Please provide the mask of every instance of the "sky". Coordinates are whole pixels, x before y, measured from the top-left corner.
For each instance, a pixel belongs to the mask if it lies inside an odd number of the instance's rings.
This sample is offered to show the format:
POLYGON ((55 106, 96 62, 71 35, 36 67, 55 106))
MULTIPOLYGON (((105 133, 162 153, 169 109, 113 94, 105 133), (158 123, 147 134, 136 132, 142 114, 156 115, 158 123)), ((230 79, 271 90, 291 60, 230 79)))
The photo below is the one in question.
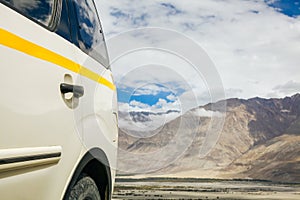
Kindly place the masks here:
MULTIPOLYGON (((148 44, 146 40, 156 40, 163 44, 167 44, 173 48, 177 42, 180 49, 180 38, 166 34, 156 38, 140 37, 144 35, 136 33, 134 37, 117 41, 117 45, 110 41, 126 32, 143 28, 154 27, 173 31, 195 42, 208 55, 217 71, 216 77, 220 78, 224 92, 223 98, 249 98, 257 96, 267 98, 283 97, 300 92, 300 0, 274 0, 168 0, 158 0, 154 1, 136 0, 96 0, 106 39, 108 43, 108 53, 115 52, 114 48, 123 48, 141 42, 148 44)), ((122 56, 111 65, 118 90, 118 97, 120 109, 131 110, 164 111, 169 109, 178 110, 187 110, 198 105, 202 105, 215 100, 212 96, 213 87, 209 85, 204 73, 196 73, 191 71, 192 67, 180 57, 172 55, 168 52, 154 50, 136 50, 122 56), (191 98, 191 94, 198 100, 191 98)), ((199 51, 191 50, 190 54, 196 55, 199 51)))

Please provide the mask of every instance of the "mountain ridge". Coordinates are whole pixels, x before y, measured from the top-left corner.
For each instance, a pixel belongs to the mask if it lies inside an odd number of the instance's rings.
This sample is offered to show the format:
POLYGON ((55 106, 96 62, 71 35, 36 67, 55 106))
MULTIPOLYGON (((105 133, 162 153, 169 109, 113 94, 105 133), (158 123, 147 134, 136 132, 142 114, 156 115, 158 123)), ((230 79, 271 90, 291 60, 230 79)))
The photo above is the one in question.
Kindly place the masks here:
MULTIPOLYGON (((173 176, 194 176, 216 178, 251 178, 255 179, 259 178, 267 180, 295 182, 300 182, 300 95, 298 93, 290 97, 265 99, 257 97, 246 99, 233 98, 205 105, 194 109, 183 115, 193 115, 192 117, 198 117, 201 122, 197 128, 183 127, 185 131, 194 132, 196 135, 193 142, 179 159, 165 168, 157 171, 155 175, 169 174, 173 176), (212 150, 203 158, 199 158, 198 153, 203 142, 211 120, 209 117, 194 116, 194 114, 199 109, 205 109, 206 111, 221 112, 226 112, 226 115, 223 128, 218 141, 212 150), (223 110, 224 101, 227 104, 226 111, 223 110), (283 159, 284 157, 292 159, 289 160, 283 159), (281 155, 281 157, 276 157, 276 155, 281 155)), ((176 118, 164 125, 160 130, 158 134, 148 138, 137 138, 123 142, 127 133, 120 131, 120 143, 121 148, 131 152, 140 153, 147 153, 158 150, 166 145, 173 138, 176 133, 176 127, 180 122, 180 118, 176 118)))

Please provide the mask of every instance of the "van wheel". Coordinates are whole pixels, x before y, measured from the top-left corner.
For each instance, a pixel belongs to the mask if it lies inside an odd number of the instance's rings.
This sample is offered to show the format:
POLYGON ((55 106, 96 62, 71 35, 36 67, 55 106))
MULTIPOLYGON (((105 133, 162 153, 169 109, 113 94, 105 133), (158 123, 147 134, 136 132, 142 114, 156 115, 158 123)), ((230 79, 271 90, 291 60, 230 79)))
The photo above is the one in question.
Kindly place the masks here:
POLYGON ((85 176, 79 179, 79 180, 74 186, 71 190, 69 194, 69 197, 65 198, 68 200, 101 200, 100 194, 96 184, 92 178, 88 176, 85 176))

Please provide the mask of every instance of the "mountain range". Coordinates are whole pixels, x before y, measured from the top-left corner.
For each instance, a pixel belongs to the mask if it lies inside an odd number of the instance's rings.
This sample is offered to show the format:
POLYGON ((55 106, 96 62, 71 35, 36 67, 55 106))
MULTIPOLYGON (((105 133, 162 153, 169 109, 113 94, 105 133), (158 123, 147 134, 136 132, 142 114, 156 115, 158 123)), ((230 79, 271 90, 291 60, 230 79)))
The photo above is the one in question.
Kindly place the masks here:
MULTIPOLYGON (((119 134, 119 143, 120 149, 139 154, 153 152, 157 151, 167 145, 175 137, 179 124, 187 135, 194 134, 193 141, 178 159, 167 166, 154 172, 151 176, 188 177, 211 178, 230 178, 267 180, 283 182, 300 182, 300 94, 296 94, 290 97, 265 99, 259 97, 248 99, 242 99, 234 98, 212 103, 192 109, 188 112, 169 121, 157 129, 156 134, 151 134, 151 137, 137 137, 127 134, 128 126, 125 132, 121 127, 119 134), (210 151, 203 157, 199 156, 200 147, 204 144, 206 135, 211 123, 212 118, 205 115, 199 115, 199 111, 203 111, 223 114, 223 125, 216 143, 210 151), (188 123, 181 124, 182 117, 189 119, 195 118, 200 120, 198 126, 193 126, 188 123), (226 103, 226 111, 220 108, 226 103)), ((133 118, 136 120, 145 120, 146 113, 134 113, 135 116, 144 116, 133 118)), ((127 164, 120 159, 121 165, 127 164)))

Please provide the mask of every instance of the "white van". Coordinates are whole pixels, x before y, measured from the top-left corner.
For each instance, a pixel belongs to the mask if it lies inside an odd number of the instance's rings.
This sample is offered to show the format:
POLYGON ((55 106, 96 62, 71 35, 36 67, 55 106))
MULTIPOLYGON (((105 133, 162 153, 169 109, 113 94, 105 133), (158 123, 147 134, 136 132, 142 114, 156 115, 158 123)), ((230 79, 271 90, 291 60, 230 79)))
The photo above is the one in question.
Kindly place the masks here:
POLYGON ((117 125, 117 111, 116 90, 109 65, 108 57, 104 38, 95 3, 91 0, 0 0, 0 90, 1 94, 0 103, 0 117, 1 121, 0 136, 0 200, 37 200, 76 199, 103 200, 110 199, 114 183, 116 160, 118 130, 117 125))

